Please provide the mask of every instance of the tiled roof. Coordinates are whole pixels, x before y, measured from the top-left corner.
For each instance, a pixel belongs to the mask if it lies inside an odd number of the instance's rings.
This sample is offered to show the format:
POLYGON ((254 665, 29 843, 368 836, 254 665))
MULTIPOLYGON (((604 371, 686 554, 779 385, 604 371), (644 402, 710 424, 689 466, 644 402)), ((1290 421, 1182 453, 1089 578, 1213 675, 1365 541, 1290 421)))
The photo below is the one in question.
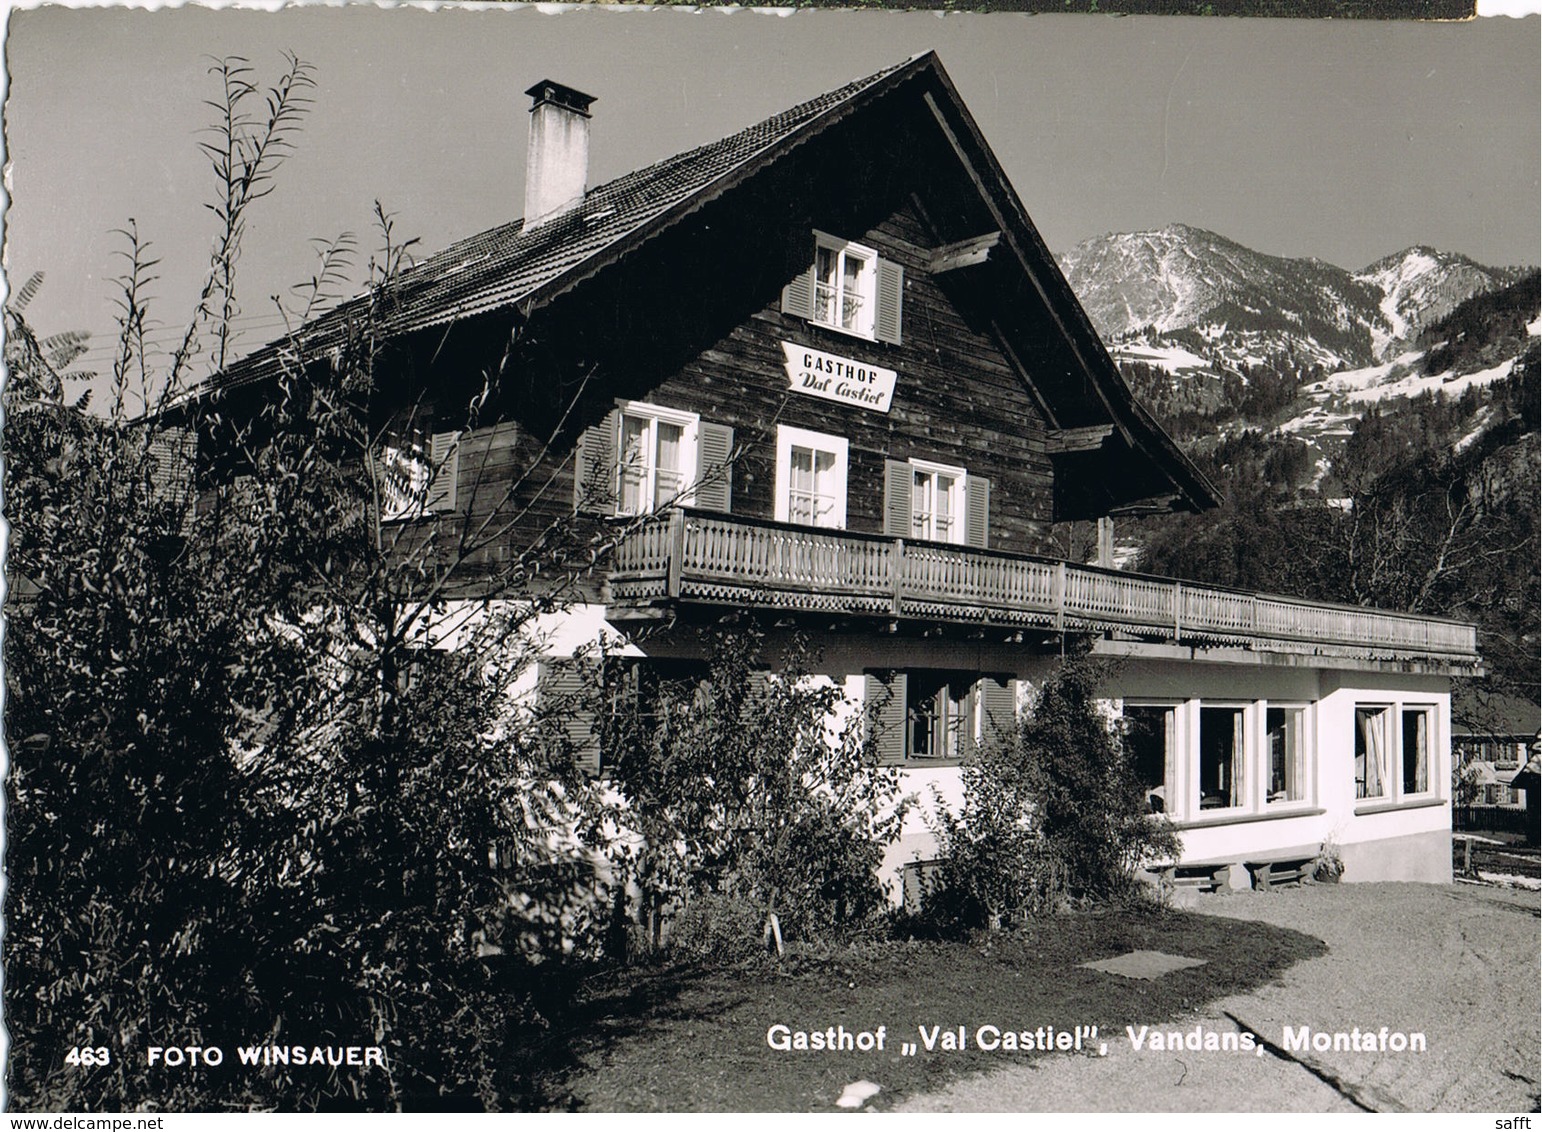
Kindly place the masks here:
MULTIPOLYGON (((808 129, 850 107, 859 96, 904 70, 921 68, 934 58, 929 53, 885 69, 803 103, 730 136, 664 160, 588 191, 580 206, 527 232, 519 219, 462 240, 403 272, 392 290, 387 332, 407 333, 524 302, 591 263, 606 260, 604 253, 648 235, 649 228, 674 211, 685 212, 735 181, 734 174, 748 170, 808 129)), ((348 315, 350 303, 306 328, 307 345, 324 349, 348 315)), ((230 383, 260 377, 276 348, 271 345, 231 367, 225 378, 230 383)))

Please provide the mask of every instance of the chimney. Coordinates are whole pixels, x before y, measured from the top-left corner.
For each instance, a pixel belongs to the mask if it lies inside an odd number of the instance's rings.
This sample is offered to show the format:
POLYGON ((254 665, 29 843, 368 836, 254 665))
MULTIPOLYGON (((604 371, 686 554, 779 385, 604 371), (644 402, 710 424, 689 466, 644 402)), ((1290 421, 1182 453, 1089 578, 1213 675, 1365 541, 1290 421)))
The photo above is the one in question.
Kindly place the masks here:
POLYGON ((525 91, 532 99, 524 207, 524 230, 529 230, 564 213, 581 202, 585 191, 588 169, 590 106, 596 98, 550 80, 543 80, 525 91))

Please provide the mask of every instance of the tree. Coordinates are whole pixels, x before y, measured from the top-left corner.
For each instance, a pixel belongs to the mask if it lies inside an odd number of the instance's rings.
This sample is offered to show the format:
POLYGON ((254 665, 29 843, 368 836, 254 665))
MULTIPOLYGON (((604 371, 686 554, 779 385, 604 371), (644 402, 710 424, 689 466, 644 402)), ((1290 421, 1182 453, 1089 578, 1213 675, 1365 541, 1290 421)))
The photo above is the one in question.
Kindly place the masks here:
MULTIPOLYGON (((519 1092, 502 1057, 511 1033, 561 1006, 563 958, 584 943, 597 887, 591 862, 569 835, 589 786, 568 756, 563 724, 507 695, 532 656, 529 619, 562 606, 597 549, 544 529, 517 544, 474 602, 450 603, 451 586, 490 537, 507 540, 508 526, 386 521, 384 507, 424 517, 436 465, 403 479, 387 458, 387 421, 402 414, 380 391, 394 283, 408 255, 377 205, 381 242, 364 295, 344 305, 323 353, 301 326, 334 300, 348 241, 327 243, 261 397, 245 400, 193 384, 200 367, 227 364, 244 220, 297 140, 314 84, 306 64, 295 58, 265 91, 243 59, 216 61, 218 122, 205 150, 216 178, 214 258, 186 332, 167 363, 155 365, 143 343, 153 258, 129 225, 110 411, 100 418, 66 396, 71 339, 38 339, 17 302, 7 310, 7 452, 11 595, 6 648, 10 900, 5 941, 13 1105, 36 1108, 400 1107, 426 1103, 495 1104, 519 1092), (148 1045, 272 1044, 383 1046, 386 1066, 364 1071, 193 1069, 173 1076, 146 1066, 148 1045), (107 1048, 105 1062, 65 1065, 72 1047, 107 1048), (465 646, 453 652, 428 646, 452 629, 465 646), (538 593, 518 588, 538 571, 548 582, 538 593)), ((493 366, 465 410, 468 425, 497 392, 493 366)))

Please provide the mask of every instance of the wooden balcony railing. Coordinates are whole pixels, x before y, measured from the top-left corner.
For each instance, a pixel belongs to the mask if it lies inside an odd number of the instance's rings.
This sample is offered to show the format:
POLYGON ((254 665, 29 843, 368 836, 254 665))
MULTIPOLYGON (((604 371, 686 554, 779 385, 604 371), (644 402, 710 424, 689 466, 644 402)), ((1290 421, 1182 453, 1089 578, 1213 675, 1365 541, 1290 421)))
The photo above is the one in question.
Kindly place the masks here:
POLYGON ((609 578, 611 603, 621 607, 644 607, 670 600, 786 611, 828 612, 1055 630, 1123 630, 1135 636, 1197 644, 1227 644, 1299 652, 1341 651, 1374 656, 1431 657, 1471 664, 1478 660, 1474 626, 1436 618, 1257 594, 1034 557, 851 532, 826 530, 678 509, 642 525, 620 543, 609 578))

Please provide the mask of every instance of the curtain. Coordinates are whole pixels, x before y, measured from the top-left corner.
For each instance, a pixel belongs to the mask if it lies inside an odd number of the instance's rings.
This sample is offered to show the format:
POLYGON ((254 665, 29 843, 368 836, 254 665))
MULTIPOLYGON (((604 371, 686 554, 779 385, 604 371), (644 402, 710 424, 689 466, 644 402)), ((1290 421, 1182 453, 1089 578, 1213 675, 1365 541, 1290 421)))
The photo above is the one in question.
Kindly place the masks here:
POLYGON ((1238 709, 1234 714, 1231 762, 1229 776, 1229 805, 1237 806, 1242 804, 1242 778, 1244 743, 1244 712, 1238 709))
POLYGON ((1382 797, 1385 793, 1385 784, 1387 776, 1387 756, 1384 721, 1386 709, 1357 709, 1358 750, 1356 759, 1357 785, 1357 797, 1366 798, 1382 797))
POLYGON ((1428 725, 1429 715, 1424 711, 1410 711, 1404 713, 1405 748, 1404 755, 1404 791, 1408 793, 1418 793, 1429 789, 1428 751, 1429 747, 1428 725))

